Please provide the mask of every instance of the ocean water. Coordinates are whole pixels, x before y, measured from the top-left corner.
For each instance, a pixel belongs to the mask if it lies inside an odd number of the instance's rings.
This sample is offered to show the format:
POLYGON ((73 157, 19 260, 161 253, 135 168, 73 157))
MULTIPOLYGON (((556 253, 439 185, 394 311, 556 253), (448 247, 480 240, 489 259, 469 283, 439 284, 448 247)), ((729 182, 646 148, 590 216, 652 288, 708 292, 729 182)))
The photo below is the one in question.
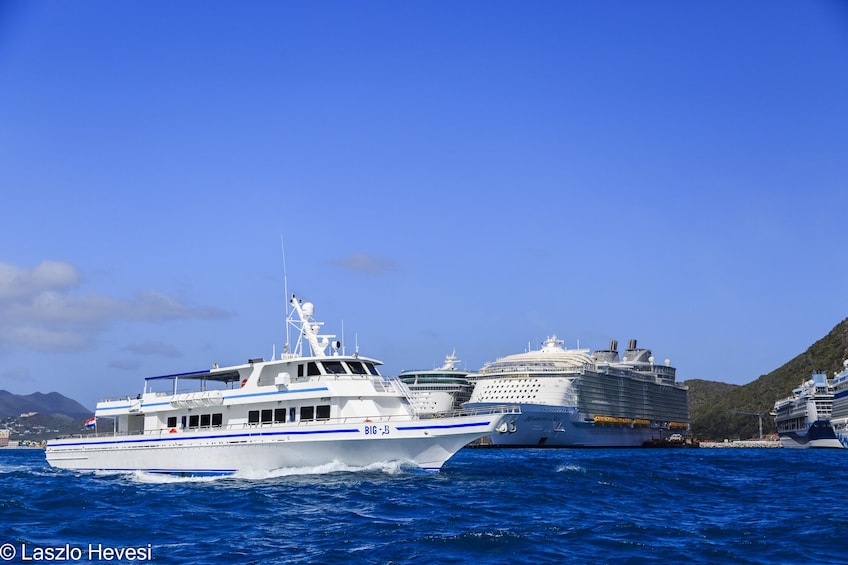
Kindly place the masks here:
POLYGON ((139 473, 119 474, 79 473, 49 468, 41 450, 0 450, 0 560, 16 563, 31 562, 266 563, 553 563, 668 564, 672 563, 841 564, 848 562, 848 535, 844 532, 848 508, 843 497, 848 451, 767 449, 628 449, 522 450, 463 449, 438 473, 417 471, 391 462, 357 469, 334 466, 305 469, 284 469, 258 475, 217 478, 180 478, 139 473))

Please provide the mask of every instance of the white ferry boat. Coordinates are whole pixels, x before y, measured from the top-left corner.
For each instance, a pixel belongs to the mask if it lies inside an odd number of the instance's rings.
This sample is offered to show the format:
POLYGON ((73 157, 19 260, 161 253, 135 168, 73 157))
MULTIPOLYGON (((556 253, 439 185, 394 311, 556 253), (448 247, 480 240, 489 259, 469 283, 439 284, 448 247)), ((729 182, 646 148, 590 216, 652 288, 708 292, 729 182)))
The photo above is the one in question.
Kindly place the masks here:
POLYGON ((837 438, 830 420, 832 412, 834 389, 832 381, 828 380, 825 373, 813 372, 812 377, 793 390, 791 395, 776 402, 772 413, 775 419, 775 425, 783 447, 790 448, 839 448, 843 446, 837 438))
POLYGON ((834 393, 831 417, 831 423, 838 439, 844 447, 848 448, 848 359, 843 362, 843 371, 835 374, 832 380, 834 393))
POLYGON ((656 365, 650 350, 637 348, 636 340, 632 340, 620 360, 616 341, 612 339, 609 350, 600 350, 591 355, 589 349, 565 349, 562 341, 553 336, 548 338, 541 349, 504 357, 488 364, 471 377, 476 383, 470 401, 463 406, 480 408, 512 402, 521 408, 516 433, 493 435, 481 443, 507 447, 618 447, 639 446, 667 440, 674 434, 685 434, 689 427, 688 387, 675 381, 676 371, 667 359, 664 365, 656 365))
POLYGON ((481 437, 507 432, 520 411, 506 406, 441 414, 439 418, 420 418, 408 400, 408 390, 398 379, 382 377, 377 368, 379 360, 344 353, 334 335, 318 335, 321 324, 313 320, 313 304, 300 302, 292 295, 287 323, 297 329, 299 336, 292 354, 286 350, 278 360, 251 359, 248 364, 146 378, 143 392, 137 396, 98 402, 95 414, 98 432, 79 437, 69 437, 48 441, 45 455, 51 466, 75 470, 141 471, 190 475, 219 474, 293 467, 309 467, 335 462, 351 466, 365 466, 376 462, 397 461, 436 471, 463 446, 481 437), (302 356, 304 338, 312 355, 302 356))
POLYGON ((442 366, 432 370, 409 370, 400 372, 399 379, 410 389, 410 399, 414 407, 419 414, 433 414, 460 409, 463 403, 469 400, 474 386, 468 379, 469 371, 460 370, 456 368, 456 360, 455 351, 446 357, 442 366))

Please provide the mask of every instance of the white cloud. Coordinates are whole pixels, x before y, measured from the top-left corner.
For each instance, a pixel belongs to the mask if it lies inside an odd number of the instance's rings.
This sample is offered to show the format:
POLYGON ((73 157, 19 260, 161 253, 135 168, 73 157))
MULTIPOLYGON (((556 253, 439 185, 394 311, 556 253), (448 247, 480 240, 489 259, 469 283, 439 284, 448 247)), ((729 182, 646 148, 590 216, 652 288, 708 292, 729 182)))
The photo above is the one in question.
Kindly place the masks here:
POLYGON ((89 348, 92 342, 91 337, 82 333, 65 330, 57 330, 44 327, 25 326, 8 328, 0 328, 0 339, 11 343, 11 344, 41 351, 74 351, 89 348))
POLYGON ((128 300, 93 293, 79 294, 80 278, 76 268, 68 262, 44 261, 31 270, 0 262, 0 350, 19 347, 41 351, 74 351, 90 348, 99 334, 121 321, 164 321, 181 319, 220 318, 228 316, 225 312, 217 308, 206 306, 190 306, 169 295, 156 291, 140 291, 132 299, 128 300))
POLYGON ((37 296, 42 292, 71 289, 79 285, 79 277, 75 268, 68 263, 53 261, 44 261, 33 269, 27 270, 0 261, 0 302, 25 299, 37 296))

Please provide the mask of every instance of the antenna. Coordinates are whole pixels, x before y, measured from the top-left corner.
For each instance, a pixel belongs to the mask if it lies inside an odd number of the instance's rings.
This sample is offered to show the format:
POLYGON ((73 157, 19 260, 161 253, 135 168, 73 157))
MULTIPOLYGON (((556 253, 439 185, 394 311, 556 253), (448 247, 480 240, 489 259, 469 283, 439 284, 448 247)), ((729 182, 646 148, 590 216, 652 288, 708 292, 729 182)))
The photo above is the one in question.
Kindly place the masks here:
POLYGON ((287 286, 287 271, 286 264, 284 243, 282 233, 280 237, 281 242, 281 246, 283 266, 284 292, 285 300, 285 320, 286 318, 285 328, 286 338, 284 348, 284 353, 289 353, 289 325, 288 321, 290 303, 289 302, 289 296, 287 286))

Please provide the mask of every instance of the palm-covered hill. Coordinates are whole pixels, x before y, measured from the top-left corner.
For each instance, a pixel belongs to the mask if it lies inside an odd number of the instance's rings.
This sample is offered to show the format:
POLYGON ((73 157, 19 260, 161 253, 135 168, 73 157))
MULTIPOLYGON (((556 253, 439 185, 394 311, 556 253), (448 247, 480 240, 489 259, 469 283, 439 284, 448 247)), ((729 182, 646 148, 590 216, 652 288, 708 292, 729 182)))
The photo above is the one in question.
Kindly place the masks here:
POLYGON ((848 317, 821 339, 779 368, 745 385, 741 386, 702 380, 684 381, 690 387, 689 394, 690 411, 693 434, 701 439, 748 438, 758 436, 758 417, 735 412, 742 412, 763 414, 763 433, 767 434, 775 431, 773 418, 770 413, 776 400, 786 396, 803 381, 810 378, 813 371, 824 371, 830 376, 842 369, 843 360, 848 359, 848 317))

